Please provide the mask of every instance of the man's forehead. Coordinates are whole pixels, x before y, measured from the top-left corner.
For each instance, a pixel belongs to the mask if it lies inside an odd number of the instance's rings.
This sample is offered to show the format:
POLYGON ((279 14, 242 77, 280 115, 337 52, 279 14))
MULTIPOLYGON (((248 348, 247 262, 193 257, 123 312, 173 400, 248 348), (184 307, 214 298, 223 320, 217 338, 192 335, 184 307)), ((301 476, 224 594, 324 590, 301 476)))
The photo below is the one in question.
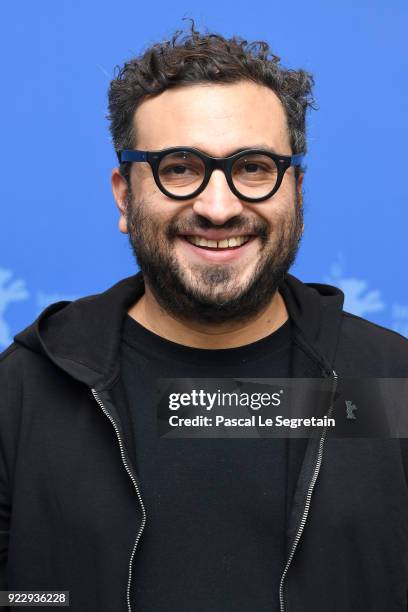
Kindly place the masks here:
POLYGON ((245 148, 269 148, 283 154, 291 151, 284 151, 289 145, 286 116, 283 106, 274 92, 267 87, 245 82, 223 85, 218 84, 190 85, 167 90, 161 94, 143 101, 136 111, 134 119, 137 147, 155 150, 172 146, 187 145, 203 150, 216 156, 227 155, 245 148))

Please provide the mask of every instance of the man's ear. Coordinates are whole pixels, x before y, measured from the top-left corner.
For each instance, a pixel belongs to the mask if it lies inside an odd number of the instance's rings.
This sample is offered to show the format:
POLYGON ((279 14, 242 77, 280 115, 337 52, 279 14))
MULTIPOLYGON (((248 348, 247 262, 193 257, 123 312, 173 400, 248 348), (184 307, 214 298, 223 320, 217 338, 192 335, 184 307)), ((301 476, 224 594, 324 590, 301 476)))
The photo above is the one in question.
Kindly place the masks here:
POLYGON ((121 174, 118 167, 112 170, 111 180, 113 195, 120 213, 120 218, 118 224, 119 230, 123 233, 128 233, 127 223, 126 218, 126 213, 128 198, 128 185, 126 180, 121 174))
POLYGON ((304 177, 304 172, 300 172, 296 181, 296 187, 297 197, 300 202, 302 202, 303 199, 302 188, 304 177))
MULTIPOLYGON (((303 206, 303 195, 302 188, 304 177, 304 172, 301 172, 298 177, 296 183, 296 187, 297 205, 301 207, 303 206)), ((302 234, 304 230, 304 222, 302 225, 302 234)))

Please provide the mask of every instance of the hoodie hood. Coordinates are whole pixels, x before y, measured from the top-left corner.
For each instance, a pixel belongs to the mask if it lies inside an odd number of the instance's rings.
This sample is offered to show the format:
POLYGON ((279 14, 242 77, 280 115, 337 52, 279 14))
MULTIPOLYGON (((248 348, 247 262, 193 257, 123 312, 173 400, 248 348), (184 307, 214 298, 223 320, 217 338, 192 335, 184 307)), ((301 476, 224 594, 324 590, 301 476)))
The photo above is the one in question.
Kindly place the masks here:
MULTIPOLYGON (((140 272, 122 280, 104 292, 72 301, 59 301, 45 308, 33 323, 14 337, 16 343, 45 356, 68 374, 88 386, 98 389, 110 388, 119 376, 120 361, 119 356, 122 326, 128 310, 144 292, 144 275, 140 272)), ((344 295, 341 290, 331 285, 314 283, 305 283, 288 273, 279 287, 293 325, 295 341, 328 373, 332 372, 341 323, 344 295)))

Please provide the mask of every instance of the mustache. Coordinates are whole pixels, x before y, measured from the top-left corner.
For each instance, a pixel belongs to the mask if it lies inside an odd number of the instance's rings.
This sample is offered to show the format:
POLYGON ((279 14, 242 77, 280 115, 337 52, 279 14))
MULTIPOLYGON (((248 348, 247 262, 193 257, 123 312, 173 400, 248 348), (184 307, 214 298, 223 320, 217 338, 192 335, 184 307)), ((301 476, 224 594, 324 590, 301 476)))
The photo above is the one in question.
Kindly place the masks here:
POLYGON ((180 234, 193 233, 197 230, 240 230, 244 234, 254 234, 266 240, 268 235, 268 226, 267 222, 261 219, 248 219, 241 217, 233 217, 229 219, 222 225, 214 225, 208 218, 197 215, 189 220, 178 221, 176 220, 170 223, 166 231, 167 238, 173 239, 180 234))

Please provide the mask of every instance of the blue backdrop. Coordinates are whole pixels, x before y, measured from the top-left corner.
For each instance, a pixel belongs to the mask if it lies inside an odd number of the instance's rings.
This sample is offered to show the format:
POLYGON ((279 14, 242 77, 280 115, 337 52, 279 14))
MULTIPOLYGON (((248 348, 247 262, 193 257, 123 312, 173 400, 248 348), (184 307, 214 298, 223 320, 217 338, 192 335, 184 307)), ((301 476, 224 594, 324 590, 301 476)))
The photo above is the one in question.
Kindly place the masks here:
POLYGON ((305 181, 305 233, 293 273, 304 281, 327 282, 341 287, 346 295, 346 309, 408 336, 408 292, 405 242, 408 224, 407 183, 408 3, 404 0, 384 1, 374 0, 343 0, 342 4, 315 0, 284 2, 272 0, 221 2, 212 0, 139 2, 127 0, 82 2, 71 0, 24 2, 3 4, 0 38, 2 65, 1 95, 2 141, 1 154, 0 349, 7 346, 16 332, 27 325, 51 302, 99 292, 136 271, 128 240, 117 228, 118 214, 110 189, 110 172, 116 161, 109 137, 106 116, 107 89, 115 67, 153 42, 168 36, 177 28, 189 26, 182 17, 194 17, 198 26, 227 35, 239 34, 248 40, 265 39, 287 67, 309 69, 316 78, 315 96, 320 109, 309 114, 307 173, 305 181))

